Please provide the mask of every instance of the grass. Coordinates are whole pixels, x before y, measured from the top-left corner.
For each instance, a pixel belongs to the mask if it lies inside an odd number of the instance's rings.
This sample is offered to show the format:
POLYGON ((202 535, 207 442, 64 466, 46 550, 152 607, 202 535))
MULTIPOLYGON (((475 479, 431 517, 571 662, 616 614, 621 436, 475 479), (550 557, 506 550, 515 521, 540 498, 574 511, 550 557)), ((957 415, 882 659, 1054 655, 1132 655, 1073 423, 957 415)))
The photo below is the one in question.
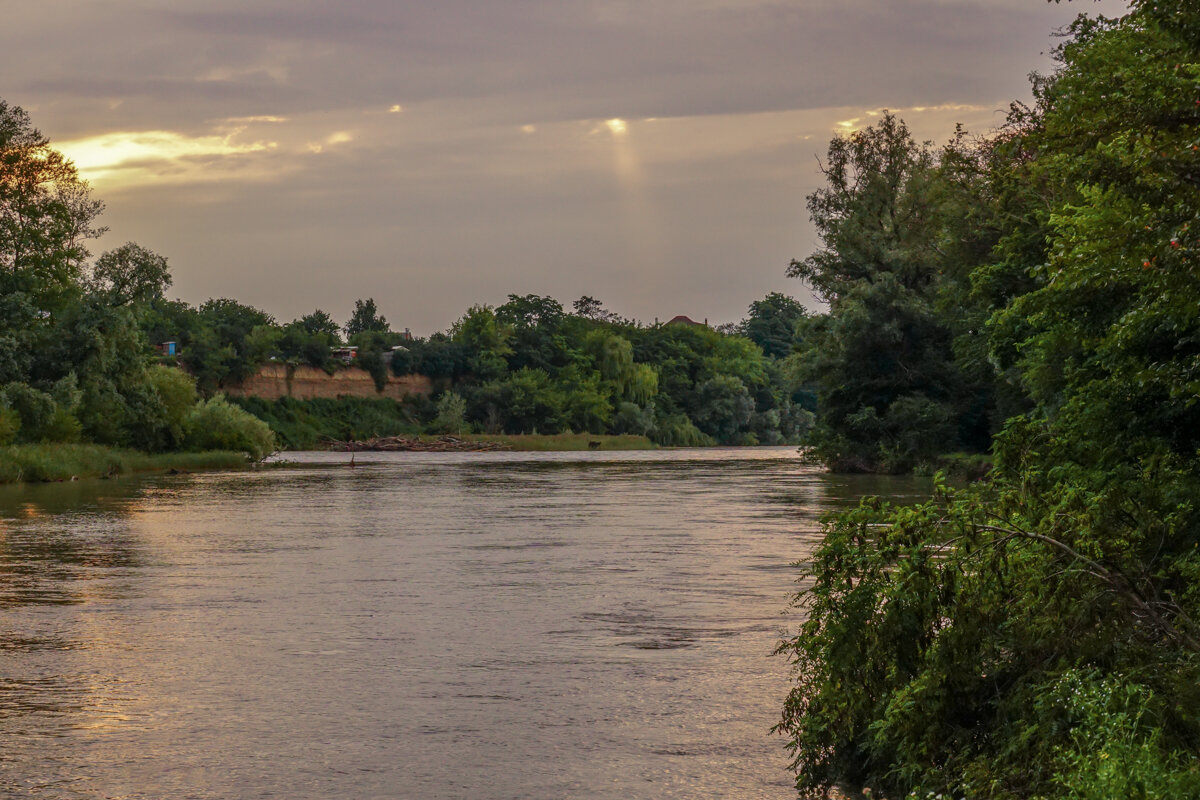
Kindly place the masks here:
MULTIPOLYGON (((495 434, 466 434, 455 437, 468 441, 497 442, 508 444, 513 451, 576 451, 599 450, 609 451, 628 450, 649 450, 658 447, 646 437, 638 435, 596 435, 584 433, 564 433, 560 434, 523 434, 517 435, 495 434), (597 441, 599 446, 592 446, 597 441)), ((436 436, 427 436, 422 439, 436 439, 436 436)))
POLYGON ((75 478, 110 477, 121 474, 172 470, 189 471, 209 469, 228 469, 246 466, 247 460, 243 454, 225 451, 217 451, 151 454, 87 444, 37 444, 0 447, 0 483, 65 481, 75 478))

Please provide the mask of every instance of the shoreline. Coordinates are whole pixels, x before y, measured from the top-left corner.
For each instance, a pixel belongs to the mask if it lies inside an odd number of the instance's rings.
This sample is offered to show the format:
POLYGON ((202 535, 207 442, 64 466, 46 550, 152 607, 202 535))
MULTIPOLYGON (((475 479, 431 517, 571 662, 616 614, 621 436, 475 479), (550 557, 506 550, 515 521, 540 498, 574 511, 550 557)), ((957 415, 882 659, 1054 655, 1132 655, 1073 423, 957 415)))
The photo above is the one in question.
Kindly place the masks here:
POLYGON ((233 469, 244 467, 249 463, 245 454, 229 451, 173 452, 152 454, 91 444, 74 444, 53 443, 0 446, 0 485, 64 482, 85 479, 109 478, 136 473, 233 469))
POLYGON ((412 446, 371 446, 374 440, 328 443, 322 450, 335 451, 352 450, 356 452, 387 451, 424 451, 439 450, 447 452, 489 450, 524 452, 624 451, 660 449, 645 436, 627 434, 617 435, 596 435, 584 433, 572 434, 426 434, 387 438, 388 442, 394 440, 408 443, 412 446))

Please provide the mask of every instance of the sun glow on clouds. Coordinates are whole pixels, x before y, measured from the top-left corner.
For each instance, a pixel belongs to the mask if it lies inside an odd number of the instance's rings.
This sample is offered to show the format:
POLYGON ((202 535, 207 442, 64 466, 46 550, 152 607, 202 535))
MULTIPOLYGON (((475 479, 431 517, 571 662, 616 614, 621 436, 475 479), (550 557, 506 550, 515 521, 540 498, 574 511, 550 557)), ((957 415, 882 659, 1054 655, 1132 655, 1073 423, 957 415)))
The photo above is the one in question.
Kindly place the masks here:
POLYGON ((975 113, 988 110, 988 106, 950 103, 930 106, 915 106, 904 108, 887 109, 883 108, 861 111, 862 115, 835 122, 833 130, 841 135, 849 135, 857 132, 866 126, 860 123, 873 124, 874 120, 882 116, 885 111, 890 111, 897 116, 902 117, 918 114, 948 112, 975 113))
POLYGON ((235 142, 241 128, 233 133, 192 137, 170 131, 115 132, 87 138, 59 143, 56 148, 74 162, 82 177, 97 184, 129 184, 161 179, 195 178, 197 162, 215 158, 244 155, 272 150, 279 146, 275 141, 235 142))
POLYGON ((327 147, 331 147, 353 141, 355 137, 350 131, 338 131, 328 136, 321 142, 311 142, 307 145, 307 149, 310 153, 319 154, 323 152, 327 147))

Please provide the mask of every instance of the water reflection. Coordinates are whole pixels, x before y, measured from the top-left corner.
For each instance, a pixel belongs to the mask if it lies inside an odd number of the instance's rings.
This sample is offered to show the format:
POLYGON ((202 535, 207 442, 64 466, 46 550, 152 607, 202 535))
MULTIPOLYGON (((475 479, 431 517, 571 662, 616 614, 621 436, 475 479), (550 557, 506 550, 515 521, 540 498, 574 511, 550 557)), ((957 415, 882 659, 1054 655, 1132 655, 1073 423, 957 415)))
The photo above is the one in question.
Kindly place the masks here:
POLYGON ((622 797, 791 797, 781 743, 767 735, 787 686, 787 664, 768 657, 782 627, 796 562, 813 546, 818 514, 869 491, 918 496, 928 483, 832 478, 802 466, 787 449, 562 454, 360 454, 352 469, 342 454, 305 454, 287 469, 0 489, 0 735, 0 790, 28 797, 622 797))

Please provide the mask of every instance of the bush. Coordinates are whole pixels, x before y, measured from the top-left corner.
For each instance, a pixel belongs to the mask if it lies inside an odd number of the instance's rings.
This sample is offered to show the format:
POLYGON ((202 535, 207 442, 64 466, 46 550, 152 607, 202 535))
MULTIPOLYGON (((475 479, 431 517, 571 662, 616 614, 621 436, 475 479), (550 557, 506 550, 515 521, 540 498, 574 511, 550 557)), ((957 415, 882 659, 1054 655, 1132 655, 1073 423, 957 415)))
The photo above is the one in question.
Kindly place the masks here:
POLYGON ((15 432, 21 441, 33 443, 52 440, 59 427, 55 425, 58 407, 52 396, 23 383, 9 383, 0 394, 0 402, 14 411, 19 419, 19 425, 15 432))
POLYGON ((651 440, 660 445, 675 447, 695 447, 710 446, 716 443, 713 439, 698 429, 687 416, 680 414, 673 414, 661 418, 651 436, 651 440))
POLYGON ((437 415, 432 427, 438 432, 452 434, 459 434, 465 431, 467 426, 465 419, 466 409, 466 403, 463 398, 452 392, 446 392, 439 399, 437 403, 437 415))
POLYGON ((654 404, 650 403, 645 409, 631 402, 621 402, 613 419, 612 429, 615 434, 632 434, 653 437, 655 429, 654 404))
POLYGON ((158 422, 164 449, 176 449, 184 440, 184 425, 187 417, 197 401, 195 380, 179 369, 155 365, 150 368, 147 375, 149 383, 160 400, 163 415, 158 422))
POLYGON ((185 424, 185 442, 190 450, 227 450, 247 453, 253 460, 260 460, 276 450, 275 437, 267 424, 240 408, 231 404, 220 394, 208 400, 197 403, 188 415, 185 424))
POLYGON ((0 405, 0 446, 10 444, 15 438, 20 429, 21 421, 19 416, 16 411, 4 405, 0 405))
POLYGON ((1200 797, 1200 765, 1178 752, 1164 751, 1163 731, 1154 725, 1148 710, 1155 706, 1154 693, 1145 686, 1127 683, 1115 676, 1102 677, 1098 672, 1071 670, 1064 674, 1050 694, 1056 706, 1065 712, 1070 741, 1057 750, 1055 779, 1064 800, 1107 800, 1111 798, 1169 798, 1200 797))

